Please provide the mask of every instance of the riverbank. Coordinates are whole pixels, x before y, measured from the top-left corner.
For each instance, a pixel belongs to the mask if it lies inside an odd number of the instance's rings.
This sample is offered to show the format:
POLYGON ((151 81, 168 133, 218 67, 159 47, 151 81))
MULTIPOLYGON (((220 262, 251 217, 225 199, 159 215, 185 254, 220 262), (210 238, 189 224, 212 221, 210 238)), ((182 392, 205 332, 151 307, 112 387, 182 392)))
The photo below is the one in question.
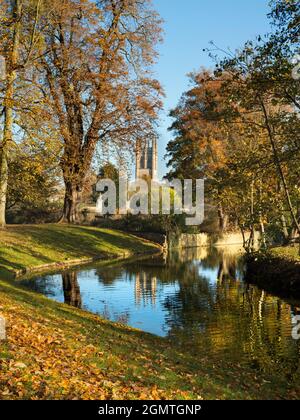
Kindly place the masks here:
POLYGON ((138 255, 159 252, 160 247, 149 241, 127 234, 123 232, 84 226, 72 226, 66 225, 55 224, 51 225, 32 225, 8 226, 7 229, 0 231, 0 276, 12 276, 17 277, 24 274, 49 270, 66 268, 91 262, 98 260, 102 260, 118 258, 128 258, 134 255, 138 255))
POLYGON ((19 288, 10 283, 0 281, 0 313, 7 321, 7 341, 0 343, 0 399, 262 399, 298 399, 300 391, 294 384, 289 387, 286 378, 276 374, 272 375, 259 372, 245 364, 221 359, 206 353, 194 354, 189 350, 183 350, 167 340, 144 333, 119 324, 114 324, 96 316, 66 305, 57 303, 37 294, 19 288))
MULTIPOLYGON (((0 341, 0 399, 262 399, 299 399, 300 388, 287 378, 277 373, 258 371, 245 362, 238 362, 207 353, 207 349, 195 352, 190 348, 185 349, 169 341, 131 328, 127 326, 107 321, 97 316, 66 305, 57 303, 5 280, 0 273, 0 316, 6 320, 6 341, 0 341)), ((112 256, 156 252, 156 246, 148 242, 120 232, 75 226, 47 225, 35 226, 10 227, 0 235, 0 259, 4 272, 12 273, 20 270, 37 268, 44 264, 68 263, 76 258, 95 258, 112 256)))
POLYGON ((300 258, 298 250, 298 245, 294 247, 280 247, 274 248, 264 254, 259 253, 246 257, 246 263, 247 267, 246 274, 246 281, 250 283, 255 284, 268 291, 290 298, 300 298, 300 258))

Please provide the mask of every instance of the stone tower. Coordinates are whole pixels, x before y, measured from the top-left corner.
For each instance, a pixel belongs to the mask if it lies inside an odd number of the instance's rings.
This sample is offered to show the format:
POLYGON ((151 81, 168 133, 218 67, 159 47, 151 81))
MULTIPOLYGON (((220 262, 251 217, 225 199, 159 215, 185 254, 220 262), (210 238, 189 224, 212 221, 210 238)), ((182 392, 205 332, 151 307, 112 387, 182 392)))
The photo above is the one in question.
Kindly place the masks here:
POLYGON ((150 179, 157 180, 158 157, 157 152, 157 143, 156 139, 144 141, 139 141, 137 145, 136 156, 136 178, 146 178, 150 179))

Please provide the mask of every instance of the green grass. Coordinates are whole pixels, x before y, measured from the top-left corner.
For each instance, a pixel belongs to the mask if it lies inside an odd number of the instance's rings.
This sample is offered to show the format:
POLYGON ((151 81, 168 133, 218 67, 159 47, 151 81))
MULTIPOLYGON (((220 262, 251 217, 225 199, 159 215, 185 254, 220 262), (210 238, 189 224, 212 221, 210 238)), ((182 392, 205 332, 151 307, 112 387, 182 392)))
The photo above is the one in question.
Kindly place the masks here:
POLYGON ((154 244, 127 234, 117 231, 102 229, 91 227, 60 225, 36 225, 34 226, 10 226, 5 230, 0 230, 0 269, 13 273, 58 263, 63 264, 71 263, 72 261, 101 258, 126 257, 133 255, 153 252, 158 249, 154 244))
POLYGON ((278 257, 292 261, 299 261, 300 263, 299 246, 300 245, 297 245, 293 247, 292 246, 282 247, 277 247, 272 249, 271 251, 271 255, 278 258, 278 257))
POLYGON ((119 324, 114 324, 91 314, 51 301, 44 297, 17 287, 9 283, 0 281, 0 311, 7 321, 7 342, 0 344, 0 399, 159 399, 261 399, 299 398, 300 389, 288 388, 285 378, 269 376, 252 370, 246 366, 214 357, 206 353, 194 355, 187 349, 178 348, 167 340, 144 333, 119 324))

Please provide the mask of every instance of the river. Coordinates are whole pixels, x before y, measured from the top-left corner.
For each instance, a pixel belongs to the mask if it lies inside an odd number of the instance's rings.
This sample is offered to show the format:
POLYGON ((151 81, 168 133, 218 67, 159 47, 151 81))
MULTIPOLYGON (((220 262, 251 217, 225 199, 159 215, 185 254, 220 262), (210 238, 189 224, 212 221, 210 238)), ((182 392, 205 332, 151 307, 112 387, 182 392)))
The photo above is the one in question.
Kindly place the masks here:
POLYGON ((299 369, 300 341, 292 339, 293 317, 300 313, 300 303, 285 301, 243 281, 244 268, 241 256, 234 247, 224 249, 195 248, 172 253, 166 258, 161 257, 109 266, 97 265, 52 275, 39 276, 33 279, 18 281, 22 285, 59 302, 63 302, 94 313, 112 321, 122 323, 156 335, 169 338, 174 344, 196 355, 203 353, 244 363, 257 370, 281 372, 290 377, 299 369))

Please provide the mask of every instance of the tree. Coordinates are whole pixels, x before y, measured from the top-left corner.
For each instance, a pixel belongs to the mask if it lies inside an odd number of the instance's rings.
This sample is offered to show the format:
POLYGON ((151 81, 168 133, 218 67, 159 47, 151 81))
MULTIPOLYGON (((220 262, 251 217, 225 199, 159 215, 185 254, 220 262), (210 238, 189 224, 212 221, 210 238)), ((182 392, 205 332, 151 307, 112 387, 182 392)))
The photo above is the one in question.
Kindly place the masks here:
POLYGON ((142 136, 154 136, 153 122, 161 105, 159 97, 160 87, 157 81, 151 79, 150 69, 155 55, 154 46, 160 38, 160 21, 157 15, 152 9, 149 0, 104 0, 96 2, 68 0, 64 2, 56 1, 51 5, 51 24, 45 34, 45 41, 48 53, 40 62, 40 70, 43 74, 42 82, 50 94, 49 105, 53 111, 63 144, 63 153, 60 164, 62 169, 66 189, 63 216, 63 221, 76 222, 78 204, 81 199, 83 184, 89 170, 98 142, 107 143, 112 142, 119 147, 124 148, 132 147, 135 141, 142 136))
POLYGON ((55 215, 60 208, 63 197, 62 193, 63 187, 57 157, 59 150, 59 144, 51 139, 51 141, 44 141, 36 136, 33 140, 29 138, 25 138, 18 146, 12 149, 9 158, 9 173, 7 203, 7 217, 10 222, 43 222, 46 220, 53 220, 52 212, 55 215))
POLYGON ((1 0, 0 4, 1 12, 0 16, 1 32, 1 37, 0 54, 5 58, 5 70, 6 76, 1 91, 3 102, 3 106, 2 115, 4 116, 3 127, 3 137, 0 144, 0 229, 6 225, 5 216, 9 173, 8 162, 9 151, 14 138, 14 128, 16 108, 16 84, 20 71, 24 72, 36 58, 41 53, 38 47, 39 37, 38 25, 42 0, 1 0))
POLYGON ((295 229, 299 232, 299 177, 299 147, 300 143, 299 96, 300 81, 294 77, 292 56, 294 56, 299 38, 299 3, 280 1, 274 2, 271 16, 276 31, 264 38, 260 37, 256 42, 248 41, 243 49, 217 62, 214 74, 202 71, 194 75, 192 79, 193 87, 184 95, 180 104, 172 114, 176 119, 172 127, 177 137, 168 145, 171 171, 169 176, 180 174, 184 176, 203 176, 207 179, 206 190, 210 198, 218 207, 221 228, 224 227, 224 218, 229 217, 243 232, 250 230, 251 234, 246 249, 253 250, 255 230, 260 229, 262 234, 262 246, 266 246, 266 228, 273 231, 280 229, 285 240, 295 229))
POLYGON ((220 95, 220 90, 223 82, 221 78, 214 77, 212 73, 206 70, 199 71, 201 72, 191 74, 190 77, 192 88, 183 95, 179 105, 170 114, 175 120, 170 128, 175 134, 175 139, 169 142, 167 149, 168 165, 171 169, 168 175, 169 179, 176 178, 197 180, 195 179, 205 178, 207 183, 207 188, 214 189, 211 197, 215 202, 218 208, 219 226, 221 231, 226 230, 228 218, 222 202, 216 182, 214 183, 215 173, 226 165, 228 142, 228 130, 220 122, 223 110, 222 107, 223 99, 220 95))
POLYGON ((274 4, 274 9, 270 15, 274 20, 274 24, 277 30, 265 40, 257 43, 249 42, 245 45, 244 49, 233 57, 226 58, 219 65, 219 72, 230 74, 230 78, 224 86, 223 92, 229 103, 239 104, 239 111, 235 105, 236 118, 242 119, 244 124, 249 126, 255 124, 262 129, 269 143, 269 151, 272 157, 272 162, 280 187, 284 195, 284 206, 289 213, 293 226, 300 235, 300 221, 296 211, 299 201, 299 154, 300 148, 299 125, 299 112, 300 108, 299 97, 300 81, 293 77, 293 68, 292 59, 296 50, 297 41, 300 33, 298 24, 300 15, 299 3, 292 1, 288 3, 280 1, 274 4))
POLYGON ((9 144, 12 140, 13 136, 13 109, 14 89, 14 85, 17 75, 16 69, 18 64, 20 35, 21 27, 21 20, 22 4, 21 0, 13 0, 11 6, 11 16, 12 20, 11 27, 12 32, 10 50, 6 57, 6 85, 4 103, 4 120, 3 139, 1 143, 0 158, 1 159, 0 166, 0 228, 5 227, 5 216, 7 195, 8 179, 8 152, 9 144))

